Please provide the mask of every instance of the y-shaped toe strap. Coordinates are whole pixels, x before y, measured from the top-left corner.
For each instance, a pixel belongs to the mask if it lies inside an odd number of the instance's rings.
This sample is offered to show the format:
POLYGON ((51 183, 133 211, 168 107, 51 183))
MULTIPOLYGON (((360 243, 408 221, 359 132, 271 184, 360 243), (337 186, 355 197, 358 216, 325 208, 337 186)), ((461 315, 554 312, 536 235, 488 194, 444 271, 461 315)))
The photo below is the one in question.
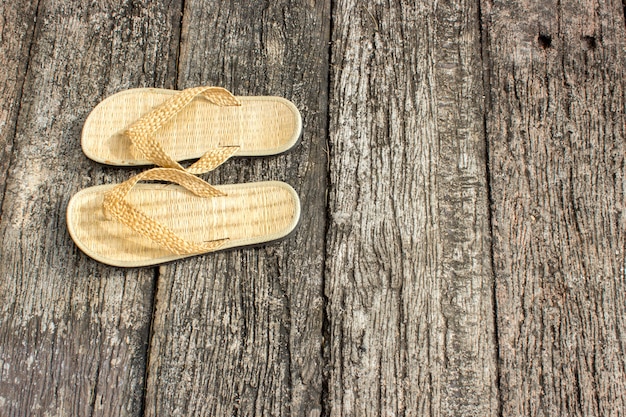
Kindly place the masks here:
MULTIPOLYGON (((217 106, 241 106, 241 102, 226 89, 219 87, 197 87, 184 90, 173 96, 135 122, 125 131, 135 149, 144 159, 148 160, 161 167, 185 170, 182 166, 166 153, 159 142, 153 138, 154 133, 164 126, 168 121, 185 107, 191 103, 194 98, 201 96, 217 106)), ((207 172, 224 162, 238 150, 238 145, 210 150, 195 163, 190 166, 187 171, 196 174, 207 172)))
POLYGON ((117 186, 104 194, 103 211, 141 235, 148 238, 172 252, 178 255, 192 254, 210 252, 218 249, 229 239, 227 238, 204 242, 194 242, 183 239, 166 226, 159 223, 131 205, 125 198, 131 190, 139 181, 152 180, 168 181, 178 184, 198 196, 208 198, 212 197, 225 196, 225 194, 201 179, 189 173, 173 168, 155 168, 143 172, 117 186))

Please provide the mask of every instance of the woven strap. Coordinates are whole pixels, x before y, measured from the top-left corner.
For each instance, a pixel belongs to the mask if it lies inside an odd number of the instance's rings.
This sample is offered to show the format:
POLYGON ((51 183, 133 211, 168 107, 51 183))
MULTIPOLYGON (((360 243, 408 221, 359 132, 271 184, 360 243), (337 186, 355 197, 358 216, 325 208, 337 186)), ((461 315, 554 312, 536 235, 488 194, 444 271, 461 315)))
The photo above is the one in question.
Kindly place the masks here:
POLYGON ((205 242, 194 242, 188 241, 178 236, 166 226, 157 222, 129 204, 125 199, 129 192, 139 181, 156 180, 173 182, 182 186, 194 194, 201 197, 209 197, 224 196, 225 194, 201 179, 187 172, 171 168, 155 168, 143 172, 111 189, 105 193, 103 207, 105 212, 134 231, 162 246, 175 254, 180 255, 203 253, 219 249, 229 238, 205 242))
MULTIPOLYGON (((158 166, 185 170, 182 166, 166 153, 159 142, 152 136, 186 106, 190 104, 194 98, 201 96, 210 102, 219 106, 241 106, 241 102, 226 89, 219 87, 196 87, 184 90, 173 96, 135 122, 126 130, 126 134, 129 138, 133 146, 133 151, 143 158, 152 162, 158 166)), ((186 170, 191 173, 198 174, 208 172, 222 163, 237 151, 239 146, 229 147, 230 154, 221 160, 216 159, 216 154, 212 150, 208 152, 186 170)))

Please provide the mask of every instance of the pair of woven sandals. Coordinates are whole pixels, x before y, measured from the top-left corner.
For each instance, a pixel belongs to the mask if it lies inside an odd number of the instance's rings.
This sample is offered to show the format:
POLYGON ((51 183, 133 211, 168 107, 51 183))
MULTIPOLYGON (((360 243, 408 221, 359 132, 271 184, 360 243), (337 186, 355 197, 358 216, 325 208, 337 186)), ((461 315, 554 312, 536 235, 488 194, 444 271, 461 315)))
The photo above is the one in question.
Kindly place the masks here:
POLYGON ((83 128, 81 142, 84 153, 90 158, 101 163, 120 166, 157 165, 120 184, 96 186, 82 190, 71 198, 67 211, 67 225, 72 239, 83 252, 96 260, 113 266, 132 267, 154 265, 195 255, 233 247, 256 245, 285 237, 295 229, 300 217, 300 203, 297 193, 286 183, 274 181, 213 186, 196 176, 216 168, 232 156, 263 156, 281 153, 293 147, 299 139, 302 126, 300 113, 291 101, 278 97, 237 97, 220 87, 197 87, 181 91, 157 89, 133 89, 114 94, 97 105, 88 117, 83 128), (186 169, 179 163, 190 159, 199 159, 186 169), (160 181, 156 183, 138 183, 141 181, 160 181))

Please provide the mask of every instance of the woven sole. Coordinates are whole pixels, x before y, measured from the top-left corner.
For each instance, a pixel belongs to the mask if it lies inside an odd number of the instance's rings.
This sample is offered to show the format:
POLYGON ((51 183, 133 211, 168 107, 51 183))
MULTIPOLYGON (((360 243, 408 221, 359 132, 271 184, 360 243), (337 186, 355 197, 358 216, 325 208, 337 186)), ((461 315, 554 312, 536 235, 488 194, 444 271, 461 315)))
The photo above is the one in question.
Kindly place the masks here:
MULTIPOLYGON (((301 134, 302 124, 301 115, 293 103, 281 97, 238 97, 242 106, 218 106, 203 99, 195 99, 170 120, 155 135, 166 153, 178 162, 198 158, 210 149, 225 146, 241 146, 236 156, 266 156, 284 152, 296 145, 301 134)), ((97 105, 87 118, 83 128, 81 142, 84 153, 91 159, 104 164, 125 166, 152 165, 149 161, 136 158, 131 149, 130 140, 124 135, 124 131, 137 120, 178 92, 174 90, 147 88, 140 88, 122 91, 107 98, 97 105)))
MULTIPOLYGON (((298 196, 291 186, 282 182, 263 182, 215 186, 228 195, 223 197, 201 198, 176 185, 170 184, 138 184, 126 198, 129 202, 148 216, 167 226, 179 236, 190 241, 200 242, 228 238, 220 250, 245 246, 255 246, 288 236, 297 226, 300 216, 300 204, 298 196)), ((102 263, 122 267, 137 267, 155 265, 195 255, 174 255, 149 239, 139 235, 119 222, 105 217, 102 207, 104 192, 116 185, 102 185, 85 189, 72 196, 67 209, 67 222, 69 233, 76 244, 85 254, 102 263)))

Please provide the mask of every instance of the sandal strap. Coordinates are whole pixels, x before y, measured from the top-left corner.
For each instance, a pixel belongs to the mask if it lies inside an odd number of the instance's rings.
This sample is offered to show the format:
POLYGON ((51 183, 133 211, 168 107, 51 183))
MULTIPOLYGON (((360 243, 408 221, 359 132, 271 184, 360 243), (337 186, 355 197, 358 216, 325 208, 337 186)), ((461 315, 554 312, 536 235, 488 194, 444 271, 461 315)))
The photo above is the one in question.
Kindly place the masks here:
POLYGON ((201 158, 186 169, 181 167, 181 169, 192 174, 202 174, 213 170, 223 163, 239 151, 240 147, 238 146, 221 146, 223 147, 211 149, 204 154, 201 158))
MULTIPOLYGON (((241 102, 226 89, 219 87, 209 87, 203 86, 186 89, 176 94, 158 106, 135 122, 125 131, 132 144, 133 150, 146 159, 161 167, 185 170, 182 166, 166 153, 159 142, 152 136, 174 116, 192 102, 194 98, 201 96, 210 102, 219 106, 241 106, 241 102)), ((188 171, 197 174, 207 172, 224 162, 240 148, 234 145, 232 154, 217 163, 211 155, 213 149, 208 152, 198 161, 189 167, 188 171), (212 162, 208 163, 202 160, 208 155, 212 162)))
POLYGON ((190 173, 173 168, 154 168, 143 172, 120 184, 105 193, 103 204, 104 212, 141 235, 148 238, 172 252, 178 255, 184 255, 209 252, 219 249, 229 238, 225 238, 206 242, 194 242, 185 240, 174 233, 171 229, 149 217, 126 201, 125 198, 134 186, 140 181, 155 180, 172 182, 178 184, 198 196, 206 198, 210 197, 225 196, 225 194, 208 183, 190 173))

